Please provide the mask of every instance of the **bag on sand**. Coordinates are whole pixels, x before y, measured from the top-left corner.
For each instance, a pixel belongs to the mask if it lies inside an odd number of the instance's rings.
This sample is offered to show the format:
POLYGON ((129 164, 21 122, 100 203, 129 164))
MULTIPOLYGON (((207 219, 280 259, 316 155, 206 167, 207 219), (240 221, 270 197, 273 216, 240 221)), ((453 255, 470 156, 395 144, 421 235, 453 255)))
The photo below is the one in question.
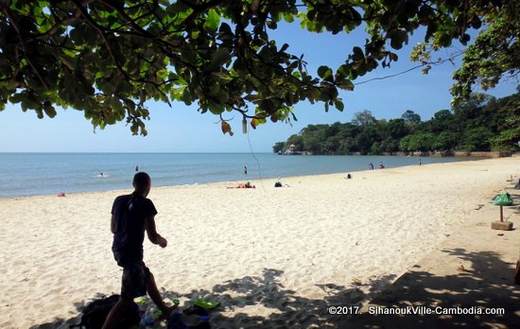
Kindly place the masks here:
MULTIPOLYGON (((119 295, 116 294, 111 296, 98 299, 92 301, 83 309, 80 323, 70 326, 70 328, 91 329, 101 329, 109 312, 112 308, 119 300, 119 295)), ((127 329, 137 327, 139 324, 140 319, 137 305, 134 303, 134 308, 122 322, 118 325, 118 329, 127 329)))
POLYGON ((167 329, 211 329, 211 326, 209 322, 209 311, 197 306, 193 306, 181 312, 175 312, 171 314, 168 320, 167 329))

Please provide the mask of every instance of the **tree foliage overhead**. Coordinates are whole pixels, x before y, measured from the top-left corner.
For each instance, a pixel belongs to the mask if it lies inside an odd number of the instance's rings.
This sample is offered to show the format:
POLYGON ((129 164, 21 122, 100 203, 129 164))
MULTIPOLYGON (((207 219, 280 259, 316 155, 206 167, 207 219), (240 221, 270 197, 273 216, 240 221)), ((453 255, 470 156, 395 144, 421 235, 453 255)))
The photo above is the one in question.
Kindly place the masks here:
POLYGON ((278 142, 273 147, 274 152, 285 152, 292 144, 295 151, 303 151, 315 154, 350 154, 354 153, 369 154, 377 154, 401 152, 459 151, 514 151, 520 148, 520 93, 499 99, 484 94, 472 94, 466 102, 460 102, 450 110, 439 110, 430 120, 422 121, 416 113, 410 110, 405 111, 401 119, 378 120, 368 111, 360 112, 354 115, 354 119, 348 123, 335 123, 331 125, 310 125, 301 130, 299 134, 292 135, 284 142, 278 142))
MULTIPOLYGON (((380 66, 386 67, 398 58, 394 51, 407 43, 409 35, 421 26, 426 27, 425 44, 447 48, 455 38, 465 45, 469 40, 468 30, 485 24, 489 27, 477 37, 476 50, 469 51, 465 59, 470 67, 463 66, 456 76, 459 86, 453 89, 456 94, 464 96, 477 77, 489 77, 488 71, 478 68, 478 56, 498 45, 503 47, 486 57, 491 61, 501 52, 518 54, 517 37, 518 6, 515 1, 503 0, 486 1, 384 0, 367 1, 351 0, 181 0, 177 1, 155 0, 88 0, 54 1, 5 0, 0 2, 0 111, 8 103, 19 103, 23 111, 34 110, 39 117, 56 115, 56 107, 70 107, 82 111, 96 128, 126 120, 134 134, 146 134, 144 121, 150 117, 147 101, 196 103, 200 111, 220 115, 224 133, 231 132, 231 127, 221 116, 227 111, 238 111, 254 128, 268 119, 274 121, 291 119, 293 105, 301 101, 322 102, 327 110, 331 105, 342 111, 344 105, 338 94, 338 89, 353 90, 355 79, 380 66), (270 36, 282 20, 299 25, 312 32, 348 33, 364 24, 368 36, 365 44, 355 45, 343 64, 336 68, 320 66, 316 72, 308 72, 302 55, 291 53, 289 45, 276 43, 270 36)), ((505 71, 518 69, 518 56, 508 60, 504 55, 490 72, 496 77, 505 71)), ((428 50, 415 50, 414 58, 428 64, 428 50)), ((491 86, 497 78, 489 78, 486 83, 491 86)))

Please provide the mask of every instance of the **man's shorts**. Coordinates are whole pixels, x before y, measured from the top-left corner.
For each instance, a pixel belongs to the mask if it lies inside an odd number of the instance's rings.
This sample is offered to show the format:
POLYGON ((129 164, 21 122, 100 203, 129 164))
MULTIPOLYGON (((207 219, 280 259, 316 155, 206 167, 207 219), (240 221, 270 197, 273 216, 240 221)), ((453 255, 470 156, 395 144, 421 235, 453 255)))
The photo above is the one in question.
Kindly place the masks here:
POLYGON ((128 299, 132 299, 141 296, 146 295, 146 284, 150 276, 150 271, 143 262, 137 262, 133 263, 123 265, 123 270, 121 292, 121 297, 128 299))

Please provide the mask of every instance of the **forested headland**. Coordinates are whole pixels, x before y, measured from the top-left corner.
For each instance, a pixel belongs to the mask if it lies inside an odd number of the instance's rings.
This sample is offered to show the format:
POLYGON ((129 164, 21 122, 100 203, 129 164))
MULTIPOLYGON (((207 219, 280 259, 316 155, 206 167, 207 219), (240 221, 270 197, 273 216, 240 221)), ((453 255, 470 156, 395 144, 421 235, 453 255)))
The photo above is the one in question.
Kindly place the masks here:
POLYGON ((406 110, 400 118, 390 119, 378 119, 368 110, 356 113, 351 122, 341 123, 309 125, 283 142, 276 143, 272 148, 275 153, 291 152, 296 153, 327 154, 392 154, 398 152, 429 152, 433 151, 449 153, 453 151, 501 151, 510 152, 519 150, 520 130, 520 92, 503 98, 497 98, 484 94, 474 94, 467 101, 449 109, 442 109, 435 113, 431 119, 423 121, 420 115, 411 110, 406 110))

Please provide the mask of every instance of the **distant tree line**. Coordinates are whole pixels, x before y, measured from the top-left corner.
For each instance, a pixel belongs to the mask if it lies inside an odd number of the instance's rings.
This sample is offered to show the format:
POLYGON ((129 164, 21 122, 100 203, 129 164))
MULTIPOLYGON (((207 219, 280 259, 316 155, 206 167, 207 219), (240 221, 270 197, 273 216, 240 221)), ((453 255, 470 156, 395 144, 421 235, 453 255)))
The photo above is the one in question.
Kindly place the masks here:
POLYGON ((366 110, 355 114, 352 122, 342 123, 309 125, 283 142, 276 143, 272 148, 275 153, 284 152, 292 145, 291 149, 298 152, 309 152, 313 154, 349 154, 353 153, 368 154, 377 154, 401 152, 456 151, 519 151, 518 143, 520 139, 520 92, 517 93, 500 99, 484 94, 474 94, 466 101, 450 109, 444 109, 436 112, 430 120, 422 121, 418 114, 410 110, 405 111, 401 117, 396 119, 376 119, 371 112, 366 110))

